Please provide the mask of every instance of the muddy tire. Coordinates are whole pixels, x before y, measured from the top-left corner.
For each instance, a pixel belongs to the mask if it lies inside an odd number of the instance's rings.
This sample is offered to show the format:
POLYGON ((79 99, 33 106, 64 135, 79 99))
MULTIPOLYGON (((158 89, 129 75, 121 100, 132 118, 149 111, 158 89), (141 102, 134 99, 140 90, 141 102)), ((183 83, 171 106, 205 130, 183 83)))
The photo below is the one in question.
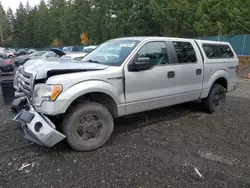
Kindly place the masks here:
POLYGON ((218 84, 214 84, 211 89, 207 98, 203 99, 203 103, 206 111, 211 114, 216 113, 222 110, 225 104, 226 95, 226 91, 224 87, 218 84))
POLYGON ((66 140, 69 145, 74 149, 78 151, 88 151, 97 149, 104 145, 108 140, 113 132, 114 126, 114 120, 111 114, 106 107, 98 103, 94 102, 86 102, 79 104, 72 108, 67 114, 62 124, 62 131, 66 136, 66 140))

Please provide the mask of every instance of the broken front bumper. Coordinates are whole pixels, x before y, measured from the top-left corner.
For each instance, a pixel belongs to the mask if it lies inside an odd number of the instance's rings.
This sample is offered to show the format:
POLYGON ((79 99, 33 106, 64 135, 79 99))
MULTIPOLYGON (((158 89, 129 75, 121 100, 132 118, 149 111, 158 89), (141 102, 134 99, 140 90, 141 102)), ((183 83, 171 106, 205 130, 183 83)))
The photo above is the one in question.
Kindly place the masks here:
POLYGON ((27 102, 25 106, 23 104, 25 99, 23 98, 18 98, 13 101, 12 106, 12 110, 15 112, 20 112, 15 116, 14 121, 20 122, 24 131, 25 135, 25 138, 40 145, 48 147, 52 147, 53 146, 64 139, 66 135, 64 135, 58 131, 57 131, 55 126, 45 115, 41 114, 40 114, 27 102))

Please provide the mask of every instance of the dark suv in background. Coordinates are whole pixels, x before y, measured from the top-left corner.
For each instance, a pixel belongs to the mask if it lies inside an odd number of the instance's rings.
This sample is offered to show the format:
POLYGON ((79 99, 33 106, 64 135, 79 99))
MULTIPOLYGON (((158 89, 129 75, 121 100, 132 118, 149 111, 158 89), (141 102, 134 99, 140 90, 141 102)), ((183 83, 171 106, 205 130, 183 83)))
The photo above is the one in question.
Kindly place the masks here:
POLYGON ((11 61, 4 59, 0 58, 0 75, 1 77, 3 73, 9 73, 14 71, 14 67, 11 61))

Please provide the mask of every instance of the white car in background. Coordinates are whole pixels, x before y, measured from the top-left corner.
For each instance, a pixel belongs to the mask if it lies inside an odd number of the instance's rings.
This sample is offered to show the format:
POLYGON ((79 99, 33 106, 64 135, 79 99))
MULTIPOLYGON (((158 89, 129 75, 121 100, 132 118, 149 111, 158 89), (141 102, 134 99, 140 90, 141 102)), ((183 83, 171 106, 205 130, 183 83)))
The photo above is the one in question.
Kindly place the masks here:
POLYGON ((14 53, 10 50, 3 47, 0 47, 0 57, 3 58, 7 58, 11 59, 11 58, 15 57, 14 53))
POLYGON ((83 51, 87 53, 88 53, 96 49, 98 46, 86 46, 88 47, 84 47, 83 51))
POLYGON ((6 57, 10 59, 14 58, 15 57, 14 53, 10 50, 6 50, 5 53, 6 57))
POLYGON ((61 58, 64 59, 78 60, 82 60, 88 53, 82 52, 84 53, 69 53, 62 56, 61 58))

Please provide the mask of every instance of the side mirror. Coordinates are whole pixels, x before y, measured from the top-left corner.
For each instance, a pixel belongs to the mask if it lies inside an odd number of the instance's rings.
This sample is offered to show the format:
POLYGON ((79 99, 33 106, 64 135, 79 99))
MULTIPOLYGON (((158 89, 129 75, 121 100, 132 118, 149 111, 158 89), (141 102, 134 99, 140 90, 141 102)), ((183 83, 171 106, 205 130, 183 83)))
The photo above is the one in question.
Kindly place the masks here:
POLYGON ((151 59, 148 57, 140 57, 136 59, 135 60, 131 66, 131 70, 134 71, 138 71, 147 70, 153 67, 152 62, 151 64, 151 59))

